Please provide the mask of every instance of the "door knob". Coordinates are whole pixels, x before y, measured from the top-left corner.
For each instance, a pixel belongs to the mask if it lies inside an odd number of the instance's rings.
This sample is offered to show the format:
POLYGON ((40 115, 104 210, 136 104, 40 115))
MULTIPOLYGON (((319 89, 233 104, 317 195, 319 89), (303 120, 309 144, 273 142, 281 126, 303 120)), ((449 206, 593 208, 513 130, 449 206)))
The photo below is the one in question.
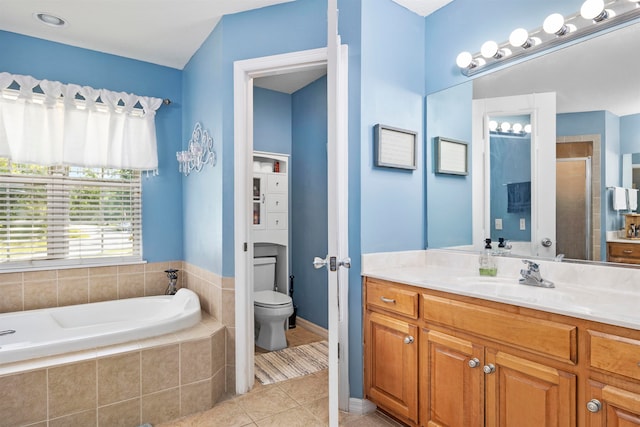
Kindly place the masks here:
POLYGON ((478 358, 473 358, 468 361, 468 366, 471 368, 475 368, 479 366, 480 364, 480 362, 478 358))
POLYGON ((541 242, 542 246, 545 247, 551 247, 552 243, 551 239, 549 238, 543 238, 541 242))
POLYGON ((595 399, 591 399, 586 405, 588 411, 595 413, 599 412, 602 406, 601 402, 599 400, 595 399))
POLYGON ((486 374, 491 374, 495 372, 495 367, 492 363, 485 365, 483 368, 483 372, 486 374))
POLYGON ((347 268, 351 268, 351 261, 350 257, 347 257, 342 260, 338 262, 338 265, 347 268))
POLYGON ((325 259, 318 257, 314 257, 313 265, 315 269, 319 269, 325 267, 327 264, 327 259, 325 259))

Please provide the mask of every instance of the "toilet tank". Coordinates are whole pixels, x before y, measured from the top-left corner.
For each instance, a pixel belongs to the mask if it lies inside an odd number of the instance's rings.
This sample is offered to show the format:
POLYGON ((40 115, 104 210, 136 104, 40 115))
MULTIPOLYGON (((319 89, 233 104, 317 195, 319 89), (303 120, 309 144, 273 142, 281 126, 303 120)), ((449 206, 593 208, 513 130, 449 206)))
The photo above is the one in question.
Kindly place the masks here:
POLYGON ((258 258, 254 258, 254 292, 268 290, 274 290, 275 280, 276 257, 260 257, 258 258))

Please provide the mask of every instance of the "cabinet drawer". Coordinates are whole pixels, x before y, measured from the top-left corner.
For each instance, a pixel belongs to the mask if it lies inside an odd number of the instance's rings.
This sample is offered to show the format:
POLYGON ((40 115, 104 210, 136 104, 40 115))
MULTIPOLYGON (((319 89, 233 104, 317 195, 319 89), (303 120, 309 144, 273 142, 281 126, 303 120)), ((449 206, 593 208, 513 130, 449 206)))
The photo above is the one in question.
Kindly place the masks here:
POLYGON ((613 335, 593 331, 589 331, 590 341, 590 366, 613 373, 640 380, 640 341, 613 335))
POLYGON ((568 361, 575 364, 577 360, 577 328, 571 325, 535 318, 449 299, 423 294, 423 317, 428 322, 434 322, 486 337, 495 341, 517 346, 564 361, 568 361))
POLYGON ((269 175, 267 181, 267 191, 271 193, 276 192, 282 193, 287 191, 288 184, 287 180, 287 176, 283 174, 276 174, 272 175, 269 175))
POLYGON ((628 243, 614 243, 610 242, 607 244, 608 252, 608 260, 616 262, 636 263, 640 263, 640 244, 628 243))
POLYGON ((415 319, 418 317, 418 305, 419 297, 418 293, 387 282, 368 279, 366 291, 366 304, 371 307, 377 307, 392 312, 397 313, 415 319))
POLYGON ((286 194, 269 194, 266 200, 266 206, 268 212, 287 212, 287 208, 288 202, 286 194))
POLYGON ((267 217, 267 228, 272 229, 287 229, 288 222, 286 213, 270 213, 267 217))

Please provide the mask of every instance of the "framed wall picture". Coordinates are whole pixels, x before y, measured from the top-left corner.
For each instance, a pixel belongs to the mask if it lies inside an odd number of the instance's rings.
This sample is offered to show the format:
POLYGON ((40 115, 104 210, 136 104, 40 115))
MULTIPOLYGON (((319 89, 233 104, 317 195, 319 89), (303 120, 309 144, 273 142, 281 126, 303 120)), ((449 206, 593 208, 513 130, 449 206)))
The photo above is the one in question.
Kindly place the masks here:
POLYGON ((443 137, 435 137, 435 150, 436 168, 435 172, 439 174, 468 175, 468 144, 465 142, 443 137))
POLYGON ((375 166, 415 170, 417 167, 417 160, 416 147, 417 132, 395 128, 388 126, 377 124, 374 128, 375 162, 375 166))

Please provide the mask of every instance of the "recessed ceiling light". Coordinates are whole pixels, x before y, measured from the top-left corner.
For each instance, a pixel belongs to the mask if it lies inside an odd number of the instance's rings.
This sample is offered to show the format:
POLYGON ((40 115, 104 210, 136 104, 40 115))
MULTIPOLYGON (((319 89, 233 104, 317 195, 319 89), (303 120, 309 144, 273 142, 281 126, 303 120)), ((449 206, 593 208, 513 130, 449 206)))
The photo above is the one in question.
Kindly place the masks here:
POLYGON ((44 24, 54 27, 63 27, 67 25, 66 20, 55 15, 48 13, 44 13, 34 13, 33 15, 35 19, 44 24))

